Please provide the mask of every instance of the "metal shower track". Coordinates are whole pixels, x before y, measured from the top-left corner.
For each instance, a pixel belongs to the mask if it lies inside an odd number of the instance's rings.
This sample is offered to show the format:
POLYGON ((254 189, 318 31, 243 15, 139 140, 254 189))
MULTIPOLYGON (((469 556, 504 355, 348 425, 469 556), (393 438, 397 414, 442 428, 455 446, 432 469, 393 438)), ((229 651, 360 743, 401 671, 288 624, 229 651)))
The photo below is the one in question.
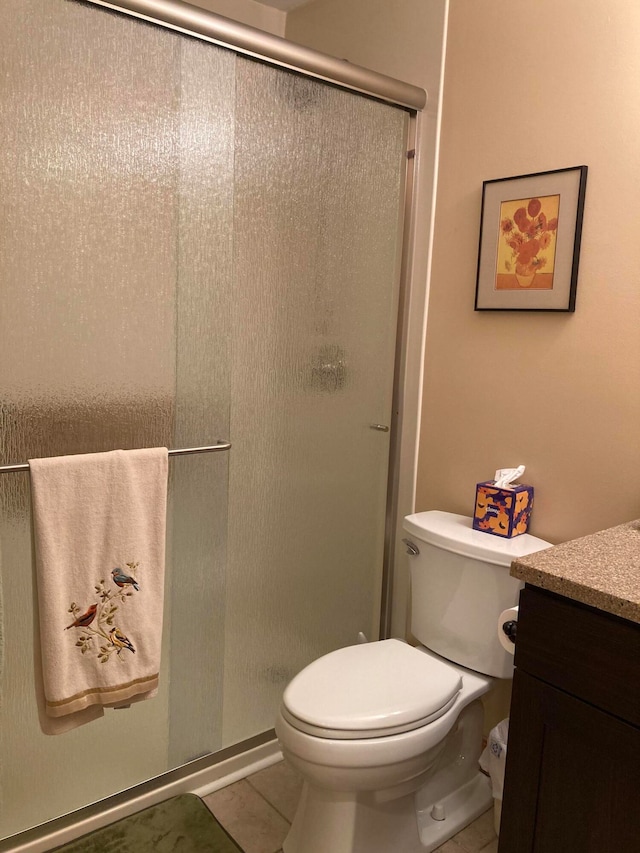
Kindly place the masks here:
POLYGON ((114 2, 107 0, 85 0, 91 3, 203 39, 254 58, 310 76, 413 111, 423 109, 427 100, 427 93, 421 88, 327 55, 179 0, 121 0, 114 2))

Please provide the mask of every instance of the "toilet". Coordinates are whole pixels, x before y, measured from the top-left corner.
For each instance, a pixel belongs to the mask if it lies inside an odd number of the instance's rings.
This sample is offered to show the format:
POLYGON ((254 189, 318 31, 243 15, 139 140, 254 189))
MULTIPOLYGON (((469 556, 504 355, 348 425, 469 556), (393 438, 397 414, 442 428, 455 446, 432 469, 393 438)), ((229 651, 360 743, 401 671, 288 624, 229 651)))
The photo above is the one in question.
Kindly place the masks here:
POLYGON ((513 559, 547 548, 551 544, 525 533, 510 540, 473 530, 470 518, 439 511, 412 514, 404 519, 411 577, 411 632, 419 646, 394 639, 359 644, 335 650, 306 666, 285 688, 275 730, 284 756, 303 778, 303 788, 292 826, 283 846, 284 853, 430 853, 492 805, 491 781, 479 771, 478 762, 482 747, 483 711, 480 697, 490 689, 496 678, 511 678, 514 660, 501 646, 497 633, 499 613, 517 603, 521 583, 508 574, 513 559))

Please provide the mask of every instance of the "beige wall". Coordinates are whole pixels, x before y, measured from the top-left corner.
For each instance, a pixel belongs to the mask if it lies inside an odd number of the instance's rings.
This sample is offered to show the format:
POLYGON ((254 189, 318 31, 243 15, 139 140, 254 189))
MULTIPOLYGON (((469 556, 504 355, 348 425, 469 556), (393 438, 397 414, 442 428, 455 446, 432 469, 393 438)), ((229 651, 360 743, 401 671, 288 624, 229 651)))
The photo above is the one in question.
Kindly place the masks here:
POLYGON ((491 477, 496 467, 527 464, 526 480, 537 489, 531 532, 556 543, 640 516, 640 254, 638 192, 640 181, 638 82, 640 78, 640 5, 634 0, 539 0, 535 3, 513 0, 506 14, 503 0, 451 0, 447 53, 431 291, 429 309, 417 499, 418 510, 436 508, 470 514, 476 481, 491 477), (575 314, 479 313, 473 312, 482 180, 585 164, 589 171, 575 314))
POLYGON ((189 0, 192 4, 247 25, 252 26, 278 36, 284 36, 286 13, 280 10, 271 8, 253 0, 189 0))
POLYGON ((286 37, 290 40, 416 85, 431 88, 438 85, 439 63, 434 61, 434 53, 439 57, 443 32, 437 28, 437 20, 445 3, 440 0, 313 0, 307 4, 288 13, 286 24, 286 37))
MULTIPOLYGON (((417 480, 416 509, 439 508, 468 514, 472 511, 475 482, 491 477, 496 466, 527 464, 526 479, 537 488, 531 531, 555 543, 640 516, 640 322, 640 242, 636 235, 636 192, 640 170, 640 112, 635 108, 640 67, 640 6, 633 0, 540 0, 535 4, 514 0, 507 15, 502 0, 451 0, 449 19, 432 272, 427 332, 421 438, 417 480), (576 314, 479 313, 473 312, 482 180, 584 164, 589 168, 576 314)), ((435 5, 427 0, 351 0, 317 0, 288 15, 286 37, 425 87, 437 95, 437 33, 430 21, 435 5)), ((428 188, 424 178, 416 231, 426 237, 414 256, 415 279, 426 279, 428 268, 428 188)))

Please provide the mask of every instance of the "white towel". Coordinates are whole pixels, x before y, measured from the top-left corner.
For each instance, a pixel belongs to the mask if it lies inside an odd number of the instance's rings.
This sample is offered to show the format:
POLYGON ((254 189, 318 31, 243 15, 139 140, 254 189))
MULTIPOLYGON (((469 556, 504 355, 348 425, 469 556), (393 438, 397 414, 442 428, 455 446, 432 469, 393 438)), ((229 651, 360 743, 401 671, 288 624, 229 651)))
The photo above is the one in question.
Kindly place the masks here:
POLYGON ((61 732, 101 715, 104 706, 116 706, 152 697, 157 693, 162 629, 165 551, 168 452, 165 447, 30 460, 44 701, 48 718, 65 718, 47 727, 47 733, 61 732))

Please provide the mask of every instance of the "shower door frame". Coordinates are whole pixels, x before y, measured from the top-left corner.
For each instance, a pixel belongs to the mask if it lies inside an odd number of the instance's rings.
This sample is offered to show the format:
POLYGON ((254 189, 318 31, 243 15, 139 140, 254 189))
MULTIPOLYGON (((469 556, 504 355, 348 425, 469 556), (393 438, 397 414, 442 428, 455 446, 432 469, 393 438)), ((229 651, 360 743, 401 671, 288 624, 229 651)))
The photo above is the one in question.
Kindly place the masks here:
MULTIPOLYGON (((392 599, 396 537, 403 516, 413 510, 418 433, 418 423, 407 423, 402 419, 406 394, 419 394, 423 343, 408 352, 408 339, 416 337, 416 324, 410 322, 412 263, 416 241, 415 229, 416 215, 414 201, 418 172, 416 157, 427 96, 423 89, 323 54, 178 0, 80 0, 200 39, 260 61, 283 68, 403 109, 408 115, 405 181, 403 192, 403 209, 399 218, 399 294, 391 419, 380 615, 380 637, 385 638, 391 635, 392 599)), ((241 766, 267 766, 279 758, 274 730, 270 730, 168 771, 159 776, 68 814, 0 840, 0 852, 6 850, 39 853, 77 837, 181 792, 216 788, 227 767, 235 779, 245 776, 241 766)))

